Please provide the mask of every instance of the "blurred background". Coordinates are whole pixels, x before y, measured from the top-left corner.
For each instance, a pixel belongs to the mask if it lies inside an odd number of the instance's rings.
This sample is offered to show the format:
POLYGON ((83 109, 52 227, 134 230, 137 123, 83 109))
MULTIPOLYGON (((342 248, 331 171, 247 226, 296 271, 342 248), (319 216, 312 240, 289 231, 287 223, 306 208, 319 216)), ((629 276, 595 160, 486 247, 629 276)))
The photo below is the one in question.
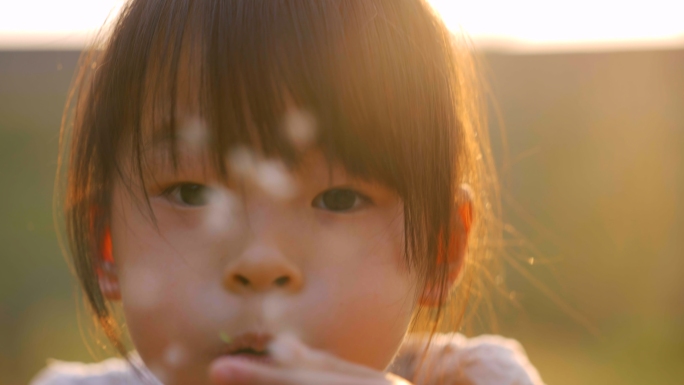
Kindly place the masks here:
MULTIPOLYGON (((450 0, 433 0, 434 6, 454 30, 468 31, 483 59, 482 71, 489 84, 492 143, 501 178, 507 246, 504 262, 508 300, 499 308, 497 333, 519 339, 548 385, 605 384, 681 384, 684 377, 684 202, 684 32, 684 24, 678 21, 684 7, 671 1, 625 2, 577 0, 566 5, 535 1, 478 1, 476 5, 450 0)), ((121 0, 41 2, 1 0, 0 9, 0 244, 6 245, 0 254, 0 385, 25 384, 51 358, 90 362, 104 358, 90 338, 89 327, 79 324, 78 290, 58 246, 51 207, 61 113, 81 48, 108 16, 115 15, 121 0)))

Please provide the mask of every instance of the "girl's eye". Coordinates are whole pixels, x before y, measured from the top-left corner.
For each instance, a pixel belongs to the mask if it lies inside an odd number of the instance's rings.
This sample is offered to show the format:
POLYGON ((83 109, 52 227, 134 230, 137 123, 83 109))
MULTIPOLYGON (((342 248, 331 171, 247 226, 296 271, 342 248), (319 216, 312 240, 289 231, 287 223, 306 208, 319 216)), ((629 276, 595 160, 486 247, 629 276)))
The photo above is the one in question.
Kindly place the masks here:
POLYGON ((209 203, 209 198, 210 188, 201 184, 187 183, 182 183, 171 187, 164 193, 172 200, 180 205, 197 207, 198 206, 203 206, 209 203))
POLYGON ((318 195, 312 203, 312 206, 322 209, 337 212, 343 212, 350 211, 357 208, 364 203, 369 203, 370 201, 367 197, 353 190, 341 188, 339 189, 330 189, 318 195))

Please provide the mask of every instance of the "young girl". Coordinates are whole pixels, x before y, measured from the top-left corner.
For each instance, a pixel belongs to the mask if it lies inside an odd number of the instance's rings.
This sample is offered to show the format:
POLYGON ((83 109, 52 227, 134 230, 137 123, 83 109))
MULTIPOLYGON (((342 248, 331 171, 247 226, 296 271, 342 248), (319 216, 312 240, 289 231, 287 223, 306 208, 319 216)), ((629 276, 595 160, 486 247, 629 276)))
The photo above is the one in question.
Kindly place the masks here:
POLYGON ((354 384, 543 384, 516 341, 490 336, 467 340, 462 335, 439 333, 459 330, 477 269, 487 261, 487 233, 496 199, 486 132, 478 125, 477 100, 470 84, 471 61, 458 50, 451 35, 424 0, 133 0, 125 7, 106 43, 84 58, 70 112, 71 136, 61 137, 68 150, 64 204, 67 234, 74 268, 96 320, 123 358, 88 365, 54 361, 34 379, 33 384, 354 384), (129 353, 123 343, 123 325, 136 348, 129 353), (117 323, 116 310, 122 310, 125 323, 117 323))

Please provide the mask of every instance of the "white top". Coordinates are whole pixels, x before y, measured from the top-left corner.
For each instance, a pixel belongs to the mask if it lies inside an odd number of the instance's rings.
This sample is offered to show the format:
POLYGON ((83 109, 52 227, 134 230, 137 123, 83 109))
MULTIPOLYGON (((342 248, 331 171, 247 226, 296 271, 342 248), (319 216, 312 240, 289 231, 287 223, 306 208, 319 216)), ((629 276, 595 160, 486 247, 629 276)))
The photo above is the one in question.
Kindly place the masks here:
MULTIPOLYGON (((388 370, 411 381, 416 385, 544 385, 538 372, 529 361, 522 347, 517 341, 497 336, 487 335, 469 339, 459 334, 449 335, 436 333, 421 367, 419 360, 428 338, 422 336, 409 336, 388 370)), ((90 364, 67 362, 49 359, 48 364, 32 381, 31 385, 163 385, 145 367, 137 353, 131 352, 130 357, 133 367, 122 358, 111 358, 99 363, 90 364)))

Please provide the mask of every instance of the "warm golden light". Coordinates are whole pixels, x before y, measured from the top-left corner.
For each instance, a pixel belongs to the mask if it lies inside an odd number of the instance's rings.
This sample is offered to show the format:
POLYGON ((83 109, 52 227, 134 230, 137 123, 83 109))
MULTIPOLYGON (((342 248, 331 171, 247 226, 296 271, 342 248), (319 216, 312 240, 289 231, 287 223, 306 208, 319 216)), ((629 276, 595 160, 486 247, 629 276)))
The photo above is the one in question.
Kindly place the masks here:
MULTIPOLYGON (((667 0, 635 1, 628 2, 613 0, 577 0, 570 2, 531 0, 508 1, 504 0, 483 0, 473 1, 451 0, 428 0, 441 15, 450 28, 467 32, 478 46, 487 49, 528 51, 551 50, 598 50, 628 48, 671 47, 684 47, 684 24, 680 20, 684 12, 684 2, 667 0)), ((5 1, 0 4, 0 49, 47 49, 80 48, 96 32, 109 17, 115 16, 125 0, 33 0, 5 1)))
POLYGON ((684 2, 667 0, 637 1, 628 2, 616 0, 577 0, 570 2, 535 0, 482 0, 474 1, 452 0, 428 0, 442 16, 446 24, 453 30, 462 30, 469 34, 477 44, 490 48, 498 48, 512 50, 590 50, 624 48, 684 46, 684 25, 681 21, 684 10, 684 2))
POLYGON ((81 48, 89 38, 93 36, 108 19, 113 19, 118 13, 125 0, 33 0, 11 1, 0 1, 0 49, 48 49, 81 48))

